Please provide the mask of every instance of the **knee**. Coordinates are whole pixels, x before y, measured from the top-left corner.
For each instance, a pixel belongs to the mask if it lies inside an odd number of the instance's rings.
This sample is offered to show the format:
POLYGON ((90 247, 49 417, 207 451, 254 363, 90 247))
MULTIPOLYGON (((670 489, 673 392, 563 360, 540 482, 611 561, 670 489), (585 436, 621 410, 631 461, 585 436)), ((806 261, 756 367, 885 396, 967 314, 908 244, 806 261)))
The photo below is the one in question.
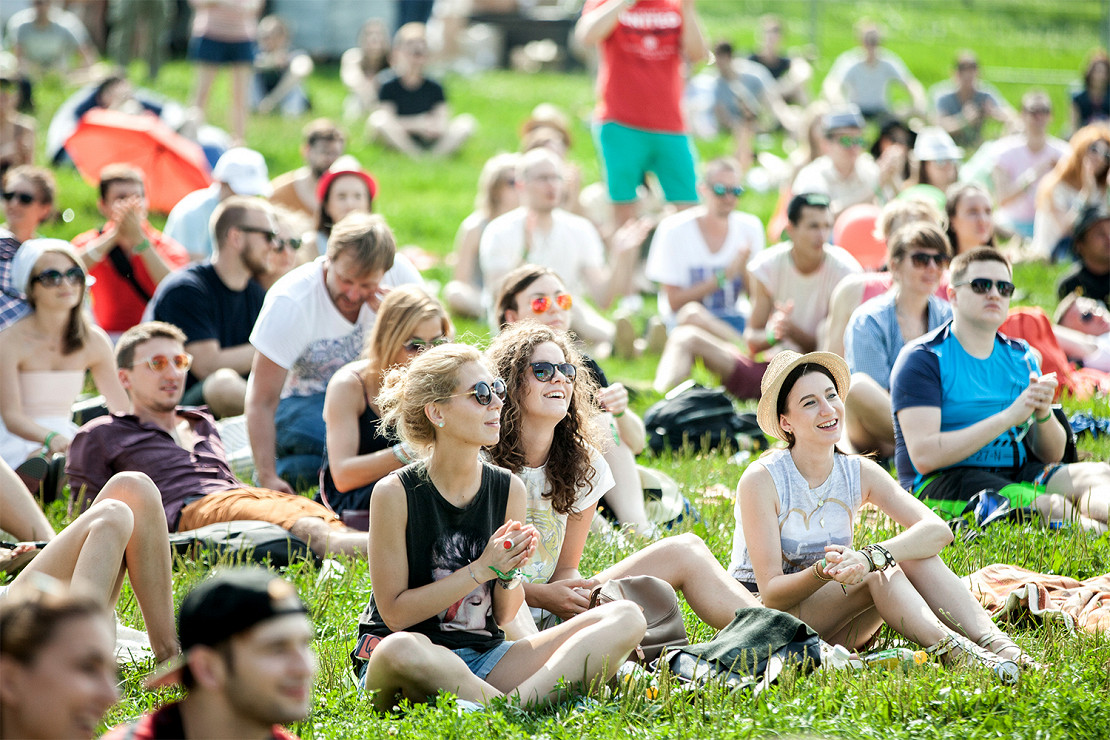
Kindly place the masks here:
POLYGON ((101 495, 102 499, 110 499, 122 502, 132 510, 151 509, 163 510, 160 492, 150 477, 143 472, 120 472, 113 476, 102 491, 101 495))
POLYGON ((706 310, 702 304, 697 302, 690 302, 681 306, 675 314, 676 322, 679 326, 690 325, 700 325, 706 310))
POLYGON ((89 536, 109 537, 114 540, 125 543, 130 539, 134 526, 134 515, 130 507, 124 502, 113 499, 107 499, 99 502, 88 510, 86 516, 90 517, 89 530, 89 536))
POLYGON ((615 632, 623 642, 626 649, 630 651, 640 643, 646 633, 647 625, 643 610, 640 606, 630 600, 620 600, 604 605, 607 611, 604 618, 607 625, 613 627, 615 632))
POLYGON ((708 560, 716 561, 709 549, 698 535, 691 533, 684 533, 680 535, 668 537, 660 541, 660 555, 665 562, 676 563, 681 563, 688 567, 704 568, 708 560))
POLYGON ((372 652, 372 660, 394 676, 423 675, 431 670, 430 644, 411 633, 399 632, 385 637, 372 652))
POLYGON ((698 332, 696 328, 688 324, 682 324, 677 326, 669 335, 667 342, 668 347, 677 349, 687 354, 691 354, 698 340, 698 332))

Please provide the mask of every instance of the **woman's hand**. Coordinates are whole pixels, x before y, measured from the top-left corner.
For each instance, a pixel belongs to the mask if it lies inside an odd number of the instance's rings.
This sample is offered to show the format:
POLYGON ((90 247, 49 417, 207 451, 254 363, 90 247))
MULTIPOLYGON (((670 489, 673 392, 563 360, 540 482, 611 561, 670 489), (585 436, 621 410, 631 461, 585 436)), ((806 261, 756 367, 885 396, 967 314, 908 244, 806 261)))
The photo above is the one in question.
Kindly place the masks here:
POLYGON ((494 532, 482 554, 475 563, 482 572, 477 577, 482 580, 490 580, 497 577, 493 569, 507 574, 514 569, 526 564, 534 553, 538 543, 538 533, 532 525, 511 520, 506 522, 494 532), (485 578, 488 573, 492 578, 485 578))
POLYGON ((855 585, 861 583, 871 570, 871 564, 863 553, 840 545, 827 545, 826 549, 826 565, 823 571, 825 575, 844 585, 855 585))
POLYGON ((602 409, 616 416, 623 414, 628 408, 628 393, 626 388, 621 383, 617 382, 607 387, 600 389, 597 395, 597 400, 602 409))
POLYGON ((57 432, 50 440, 48 447, 49 453, 55 454, 64 453, 67 451, 70 444, 70 438, 57 432))
POLYGON ((593 579, 583 579, 579 578, 541 584, 532 584, 528 597, 529 605, 541 608, 565 620, 588 610, 591 592, 601 583, 593 579))

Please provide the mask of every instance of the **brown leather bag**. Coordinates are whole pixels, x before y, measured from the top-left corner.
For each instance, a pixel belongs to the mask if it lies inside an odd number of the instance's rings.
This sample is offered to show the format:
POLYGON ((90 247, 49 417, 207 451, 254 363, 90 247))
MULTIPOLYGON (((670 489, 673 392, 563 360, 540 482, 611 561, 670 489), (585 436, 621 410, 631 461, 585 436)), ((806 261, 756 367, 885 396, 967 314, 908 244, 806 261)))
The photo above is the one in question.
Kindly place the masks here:
POLYGON ((613 601, 624 599, 634 602, 643 610, 648 630, 631 658, 641 663, 648 664, 657 659, 664 648, 671 646, 684 646, 689 644, 680 605, 674 589, 664 580, 652 576, 640 575, 610 580, 592 591, 589 608, 613 601))

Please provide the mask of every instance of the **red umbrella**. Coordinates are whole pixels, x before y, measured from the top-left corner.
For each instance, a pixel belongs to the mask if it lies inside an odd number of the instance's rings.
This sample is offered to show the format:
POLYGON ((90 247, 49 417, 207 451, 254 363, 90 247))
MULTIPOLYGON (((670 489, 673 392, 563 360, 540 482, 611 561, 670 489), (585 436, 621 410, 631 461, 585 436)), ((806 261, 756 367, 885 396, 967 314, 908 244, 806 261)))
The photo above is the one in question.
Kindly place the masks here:
POLYGON ((132 165, 143 171, 149 205, 152 210, 167 213, 185 194, 209 186, 212 181, 209 165, 202 148, 197 144, 176 133, 153 114, 131 114, 105 109, 93 109, 83 116, 74 132, 66 142, 65 149, 81 174, 91 184, 97 185, 101 169, 108 164, 121 163, 132 165))

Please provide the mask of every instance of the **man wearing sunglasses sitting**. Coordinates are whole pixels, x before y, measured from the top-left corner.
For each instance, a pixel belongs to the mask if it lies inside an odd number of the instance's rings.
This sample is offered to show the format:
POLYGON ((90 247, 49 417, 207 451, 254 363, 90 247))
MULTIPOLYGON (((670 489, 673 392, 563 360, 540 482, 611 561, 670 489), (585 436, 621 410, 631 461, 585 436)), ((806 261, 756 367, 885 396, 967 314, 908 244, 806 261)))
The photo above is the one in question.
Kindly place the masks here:
POLYGON ((1062 464, 1067 434, 1052 408, 1058 380, 1053 375, 1041 376, 1037 357, 1026 343, 997 333, 1007 314, 1014 287, 1009 260, 992 248, 979 247, 954 258, 949 291, 953 320, 907 345, 900 352, 891 376, 892 409, 895 415, 896 459, 900 483, 942 514, 960 516, 967 501, 984 489, 1006 497, 1014 508, 1032 507, 1045 521, 1064 521, 1097 531, 1107 532, 1107 514, 1110 503, 1110 465, 1104 462, 1062 464))
POLYGON ((880 169, 870 154, 863 151, 864 141, 862 133, 865 122, 859 108, 852 103, 832 110, 821 119, 824 136, 822 146, 824 153, 799 171, 792 185, 792 193, 819 193, 829 196, 833 220, 847 207, 860 203, 875 203, 880 186, 880 169))
POLYGON ((219 204, 212 216, 212 230, 215 238, 212 258, 202 263, 194 263, 167 278, 159 287, 143 317, 175 325, 186 334, 185 350, 195 358, 186 380, 186 388, 182 403, 187 406, 206 404, 217 418, 243 414, 247 379, 255 352, 249 341, 250 332, 261 310, 265 293, 258 280, 270 270, 274 255, 286 247, 278 238, 278 226, 273 207, 263 199, 233 195, 219 204))
POLYGON ((275 523, 306 542, 321 557, 334 553, 364 556, 368 545, 366 534, 349 529, 327 508, 305 497, 262 488, 245 487, 232 472, 212 416, 202 409, 179 406, 193 357, 185 352, 185 335, 174 326, 160 322, 145 322, 123 333, 115 349, 119 375, 130 402, 129 413, 98 417, 81 428, 69 446, 66 469, 73 491, 82 491, 91 500, 115 473, 127 471, 145 472, 159 489, 169 531, 185 531, 224 521, 259 520, 275 523))
POLYGON ((100 171, 98 210, 108 221, 98 229, 90 230, 75 237, 72 242, 89 274, 95 281, 89 287, 93 314, 98 325, 114 337, 140 322, 144 311, 158 285, 172 272, 190 263, 188 253, 181 244, 154 228, 147 219, 147 204, 143 173, 130 165, 110 164, 100 171))

